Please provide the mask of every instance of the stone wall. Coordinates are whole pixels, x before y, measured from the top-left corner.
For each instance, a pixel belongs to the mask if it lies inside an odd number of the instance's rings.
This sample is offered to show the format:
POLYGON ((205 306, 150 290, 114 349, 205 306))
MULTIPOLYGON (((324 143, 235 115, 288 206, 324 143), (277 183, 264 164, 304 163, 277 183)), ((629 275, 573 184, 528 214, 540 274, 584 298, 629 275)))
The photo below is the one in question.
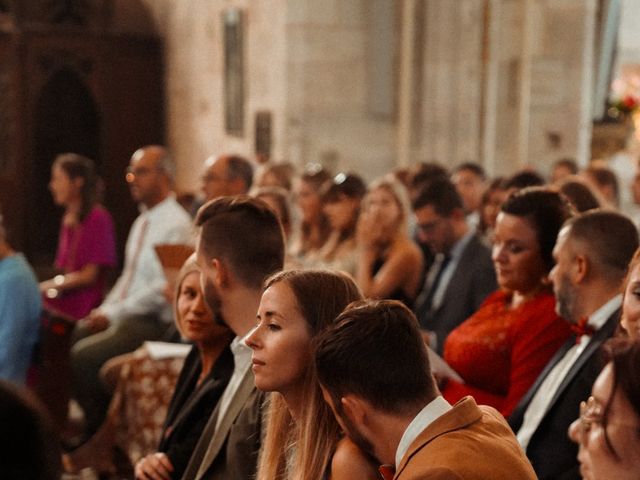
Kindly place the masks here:
POLYGON ((596 0, 144 0, 165 42, 168 142, 179 160, 178 183, 184 189, 195 187, 201 162, 208 155, 229 150, 254 157, 255 112, 266 110, 272 113, 273 160, 288 160, 301 167, 308 162, 321 162, 336 170, 357 170, 369 180, 397 166, 399 146, 398 97, 400 58, 411 58, 413 64, 408 114, 411 118, 409 163, 434 159, 451 166, 464 161, 480 161, 491 174, 504 174, 529 164, 545 172, 554 160, 569 155, 586 161, 590 129, 589 106, 591 92, 593 27, 596 0), (226 134, 223 123, 223 62, 221 12, 230 6, 245 9, 245 51, 246 97, 243 137, 226 134), (415 5, 413 52, 407 57, 402 57, 403 9, 415 5))

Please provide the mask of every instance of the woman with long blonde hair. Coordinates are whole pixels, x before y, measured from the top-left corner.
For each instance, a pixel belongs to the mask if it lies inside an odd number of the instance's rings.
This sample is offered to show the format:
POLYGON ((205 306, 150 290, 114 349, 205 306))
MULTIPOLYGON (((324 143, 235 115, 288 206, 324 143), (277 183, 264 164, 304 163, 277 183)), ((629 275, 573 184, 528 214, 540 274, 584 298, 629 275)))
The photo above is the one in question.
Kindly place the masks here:
POLYGON ((361 294, 352 279, 345 274, 321 271, 293 271, 280 272, 267 280, 258 312, 258 325, 246 338, 246 342, 253 350, 252 365, 257 389, 272 392, 267 409, 265 438, 259 460, 257 480, 264 480, 377 479, 379 475, 372 461, 347 438, 343 434, 329 407, 324 401, 312 358, 312 346, 314 337, 334 321, 347 305, 361 298, 361 294))

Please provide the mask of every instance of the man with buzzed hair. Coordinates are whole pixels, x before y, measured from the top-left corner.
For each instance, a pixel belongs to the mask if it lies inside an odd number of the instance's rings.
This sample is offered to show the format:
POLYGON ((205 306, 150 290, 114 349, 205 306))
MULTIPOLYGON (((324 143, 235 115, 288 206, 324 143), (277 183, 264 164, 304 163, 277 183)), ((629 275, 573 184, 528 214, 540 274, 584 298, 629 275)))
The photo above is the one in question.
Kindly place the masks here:
POLYGON ((263 395, 256 389, 251 368, 251 349, 244 343, 244 338, 255 325, 255 317, 261 298, 263 284, 267 277, 282 268, 284 257, 284 237, 282 226, 273 212, 263 201, 240 195, 221 197, 202 206, 196 218, 196 225, 200 228, 196 249, 205 298, 214 311, 221 312, 216 318, 227 324, 236 335, 231 347, 234 358, 234 371, 196 446, 183 476, 183 480, 252 480, 255 476, 261 437, 261 418, 263 395))
POLYGON ((441 479, 494 480, 533 480, 536 476, 504 418, 493 407, 479 406, 469 395, 452 406, 442 397, 431 374, 428 356, 416 319, 406 306, 396 301, 366 301, 350 305, 316 340, 315 363, 324 398, 330 406, 345 433, 365 452, 385 466, 380 468, 384 478, 402 480, 437 478, 441 479))
POLYGON ((213 156, 206 159, 204 164, 205 170, 201 178, 202 182, 202 191, 205 196, 205 201, 213 200, 222 196, 245 194, 249 191, 253 180, 253 168, 250 162, 241 156, 235 155, 222 155, 217 157, 213 156))
POLYGON ((133 223, 127 240, 123 272, 104 301, 85 318, 80 321, 75 336, 77 342, 72 349, 71 358, 74 377, 74 395, 84 410, 88 433, 95 431, 102 422, 109 402, 110 396, 102 386, 97 374, 104 363, 114 356, 135 350, 146 340, 159 339, 172 322, 172 311, 163 294, 166 281, 154 246, 160 244, 185 244, 192 243, 191 219, 187 213, 176 201, 172 190, 175 173, 175 166, 169 153, 164 147, 152 145, 139 149, 132 155, 126 177, 133 199, 139 203, 141 213, 133 223))
POLYGON ((575 333, 552 359, 508 420, 540 479, 579 479, 578 448, 567 436, 568 427, 580 414, 580 402, 588 399, 593 384, 602 367, 598 353, 600 345, 613 334, 619 322, 621 299, 621 286, 626 274, 628 264, 638 246, 638 234, 631 220, 615 211, 591 210, 568 220, 560 231, 553 253, 556 263, 550 274, 555 292, 557 313, 573 326, 575 333))

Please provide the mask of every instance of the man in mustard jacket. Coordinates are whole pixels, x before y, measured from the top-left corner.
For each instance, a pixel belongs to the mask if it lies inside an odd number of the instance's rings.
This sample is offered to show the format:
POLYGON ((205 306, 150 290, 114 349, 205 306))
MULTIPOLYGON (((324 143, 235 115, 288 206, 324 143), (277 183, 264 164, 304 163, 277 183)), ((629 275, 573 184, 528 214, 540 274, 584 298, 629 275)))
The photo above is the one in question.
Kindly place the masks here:
POLYGON ((388 479, 462 479, 523 480, 536 479, 533 469, 504 418, 494 408, 476 405, 472 397, 466 397, 452 406, 439 393, 431 375, 427 353, 419 332, 417 321, 411 312, 398 301, 364 301, 345 310, 332 327, 321 335, 315 355, 316 365, 324 396, 347 435, 362 449, 384 465, 380 472, 388 479))

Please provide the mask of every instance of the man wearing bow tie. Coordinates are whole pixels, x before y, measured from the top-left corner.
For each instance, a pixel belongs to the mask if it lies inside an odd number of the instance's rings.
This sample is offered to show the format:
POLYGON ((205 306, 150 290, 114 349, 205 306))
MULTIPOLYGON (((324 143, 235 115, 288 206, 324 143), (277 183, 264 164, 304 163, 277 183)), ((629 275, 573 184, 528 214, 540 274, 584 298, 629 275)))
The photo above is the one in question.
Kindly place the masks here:
POLYGON ((567 221, 560 232, 553 252, 556 264, 550 274, 556 297, 556 312, 574 326, 575 336, 568 340, 546 367, 536 382, 510 417, 509 422, 540 479, 579 479, 576 445, 569 440, 566 433, 570 423, 579 416, 579 404, 589 396, 591 387, 601 368, 598 350, 601 344, 613 334, 619 320, 621 300, 620 288, 629 262, 638 245, 638 234, 630 219, 614 211, 594 210, 577 216, 567 221))

